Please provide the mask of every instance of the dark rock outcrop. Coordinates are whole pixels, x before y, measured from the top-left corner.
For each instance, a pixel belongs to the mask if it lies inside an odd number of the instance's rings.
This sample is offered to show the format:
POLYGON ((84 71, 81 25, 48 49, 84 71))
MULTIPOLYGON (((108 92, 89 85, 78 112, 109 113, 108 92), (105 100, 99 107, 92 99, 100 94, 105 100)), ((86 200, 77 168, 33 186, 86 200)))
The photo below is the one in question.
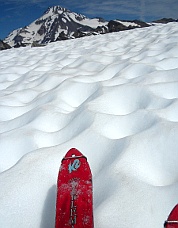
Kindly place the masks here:
POLYGON ((126 30, 129 28, 125 26, 121 23, 117 21, 113 20, 111 20, 110 22, 109 20, 108 27, 108 31, 111 32, 117 32, 121 31, 126 30))
POLYGON ((167 18, 163 18, 158 20, 152 21, 155 23, 159 23, 166 24, 172 22, 178 22, 178 19, 167 18))
POLYGON ((1 40, 0 41, 0 50, 4 50, 12 48, 11 47, 11 46, 1 40))

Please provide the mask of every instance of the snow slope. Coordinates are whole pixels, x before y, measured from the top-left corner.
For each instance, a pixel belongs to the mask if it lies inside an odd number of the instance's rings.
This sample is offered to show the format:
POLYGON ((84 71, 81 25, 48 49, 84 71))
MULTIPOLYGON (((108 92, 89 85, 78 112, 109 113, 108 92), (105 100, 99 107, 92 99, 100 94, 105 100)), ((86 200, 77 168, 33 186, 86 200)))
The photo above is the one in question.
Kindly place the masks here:
POLYGON ((75 147, 87 156, 93 173, 94 193, 94 204, 95 228, 157 228, 162 227, 170 211, 178 201, 178 73, 178 23, 172 23, 165 25, 159 25, 147 28, 131 30, 128 31, 53 43, 41 48, 27 48, 12 49, 0 52, 0 172, 0 228, 54 228, 56 187, 56 181, 61 160, 65 154, 71 147, 75 147))

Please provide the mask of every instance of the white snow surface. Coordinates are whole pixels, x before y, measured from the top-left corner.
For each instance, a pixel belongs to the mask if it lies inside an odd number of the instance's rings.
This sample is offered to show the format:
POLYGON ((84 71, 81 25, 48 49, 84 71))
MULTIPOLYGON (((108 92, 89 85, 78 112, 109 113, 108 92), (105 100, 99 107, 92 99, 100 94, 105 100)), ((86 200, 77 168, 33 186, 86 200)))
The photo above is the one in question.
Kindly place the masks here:
POLYGON ((115 33, 52 43, 42 48, 23 48, 0 51, 0 187, 0 228, 54 228, 55 216, 56 183, 61 160, 68 150, 74 147, 81 151, 88 159, 93 175, 94 207, 94 218, 95 228, 161 228, 169 213, 178 200, 178 23, 170 23, 166 25, 161 25, 115 33))
POLYGON ((132 26, 134 26, 141 27, 141 26, 133 22, 126 21, 122 21, 116 20, 115 21, 120 23, 127 27, 132 26))

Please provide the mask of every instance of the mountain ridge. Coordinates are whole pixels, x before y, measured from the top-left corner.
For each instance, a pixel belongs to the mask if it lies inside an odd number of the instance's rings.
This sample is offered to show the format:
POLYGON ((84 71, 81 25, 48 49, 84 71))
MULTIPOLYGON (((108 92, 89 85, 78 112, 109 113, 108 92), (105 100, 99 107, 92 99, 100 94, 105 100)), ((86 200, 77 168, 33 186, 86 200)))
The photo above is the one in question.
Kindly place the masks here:
POLYGON ((29 25, 19 29, 13 31, 3 40, 11 46, 17 46, 15 45, 26 46, 31 44, 34 42, 41 44, 47 43, 59 40, 64 38, 64 33, 67 38, 76 38, 74 33, 80 31, 86 32, 87 31, 92 31, 101 25, 102 26, 106 25, 107 23, 98 18, 90 19, 83 15, 71 11, 65 8, 58 6, 54 6, 48 8, 42 16, 34 21, 29 25))
MULTIPOLYGON (((82 14, 76 13, 58 5, 56 6, 48 7, 48 8, 43 15, 31 23, 27 26, 12 31, 3 41, 5 43, 13 47, 18 47, 31 45, 36 46, 46 45, 48 43, 62 40, 73 39, 82 37, 86 36, 102 34, 121 31, 136 28, 148 27, 152 25, 152 23, 147 23, 142 21, 136 20, 112 20, 108 21, 102 18, 97 17, 95 18, 89 18, 82 14)), ((167 23, 171 21, 171 19, 166 20, 165 18, 154 22, 155 23, 167 23)))

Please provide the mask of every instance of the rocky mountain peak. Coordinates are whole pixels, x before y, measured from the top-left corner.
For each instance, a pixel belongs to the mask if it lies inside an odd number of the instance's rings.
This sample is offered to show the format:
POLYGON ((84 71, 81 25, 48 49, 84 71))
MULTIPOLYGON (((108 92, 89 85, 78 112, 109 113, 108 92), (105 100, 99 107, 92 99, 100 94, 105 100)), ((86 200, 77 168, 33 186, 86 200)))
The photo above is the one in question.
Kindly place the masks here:
POLYGON ((64 12, 69 12, 71 11, 58 5, 56 6, 48 7, 48 8, 45 12, 44 14, 51 14, 49 13, 56 14, 60 14, 64 12))

